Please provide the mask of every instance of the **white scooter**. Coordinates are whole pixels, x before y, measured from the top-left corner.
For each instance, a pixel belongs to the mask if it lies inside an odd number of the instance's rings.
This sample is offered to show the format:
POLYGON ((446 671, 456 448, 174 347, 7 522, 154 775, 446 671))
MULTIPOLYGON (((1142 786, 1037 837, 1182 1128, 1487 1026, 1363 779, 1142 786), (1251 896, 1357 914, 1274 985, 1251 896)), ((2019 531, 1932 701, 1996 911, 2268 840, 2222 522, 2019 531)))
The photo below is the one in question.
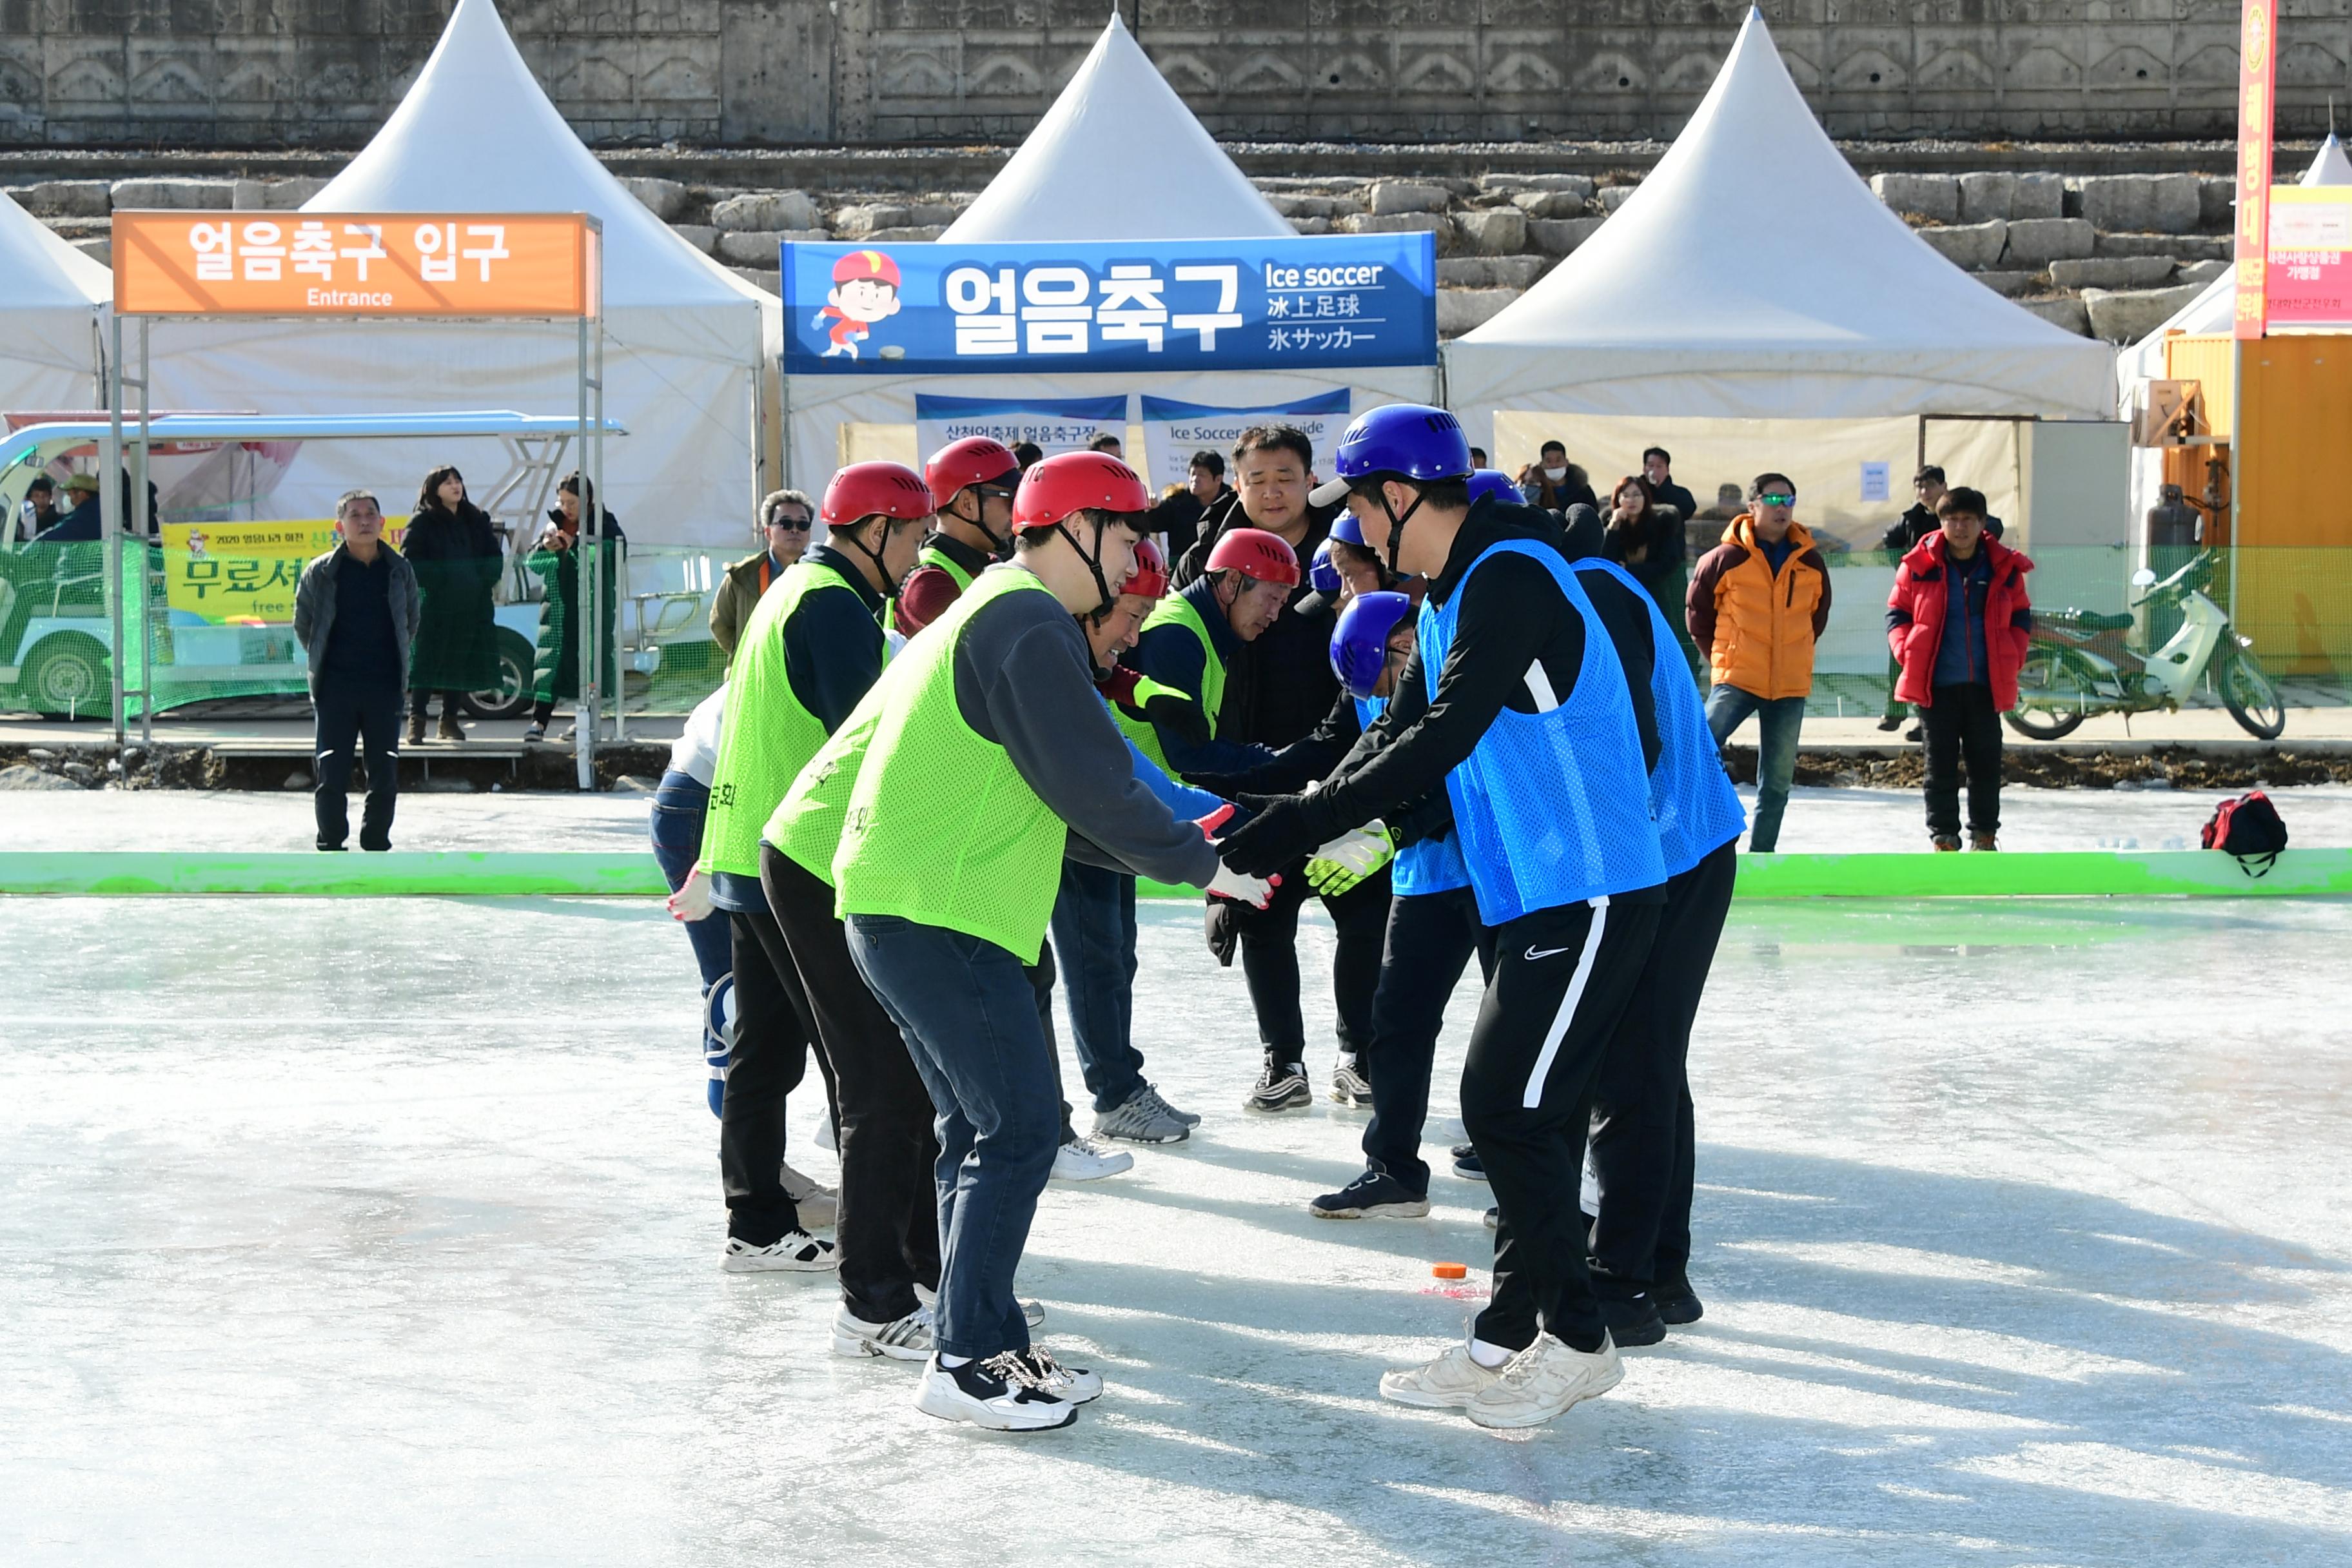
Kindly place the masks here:
POLYGON ((2144 657, 2126 646, 2125 635, 2135 624, 2134 616, 2072 610, 2036 613, 2031 647, 2021 669, 2019 707, 2004 717, 2016 731, 2034 739, 2056 739, 2070 733, 2094 714, 2179 710, 2209 678, 2232 718, 2256 739, 2273 740, 2283 733, 2285 719, 2282 698, 2253 654, 2252 640, 2236 633, 2226 612, 2202 591, 2210 584, 2220 556, 2210 549, 2201 552, 2161 583, 2146 568, 2134 574, 2131 584, 2143 591, 2133 605, 2173 607, 2181 617, 2179 628, 2160 648, 2144 657))

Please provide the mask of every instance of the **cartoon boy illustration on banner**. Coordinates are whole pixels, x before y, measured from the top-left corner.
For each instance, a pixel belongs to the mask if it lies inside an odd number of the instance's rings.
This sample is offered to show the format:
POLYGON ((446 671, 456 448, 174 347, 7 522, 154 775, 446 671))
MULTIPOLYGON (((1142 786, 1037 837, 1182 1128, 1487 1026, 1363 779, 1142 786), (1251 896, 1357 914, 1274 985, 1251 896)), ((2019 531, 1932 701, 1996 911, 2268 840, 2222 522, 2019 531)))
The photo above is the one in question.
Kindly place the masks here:
POLYGON ((901 276, 897 264, 884 252, 862 248, 843 256, 833 268, 833 287, 828 295, 828 304, 817 312, 813 325, 823 326, 830 320, 829 344, 822 357, 859 357, 858 342, 868 337, 868 328, 899 311, 901 276))

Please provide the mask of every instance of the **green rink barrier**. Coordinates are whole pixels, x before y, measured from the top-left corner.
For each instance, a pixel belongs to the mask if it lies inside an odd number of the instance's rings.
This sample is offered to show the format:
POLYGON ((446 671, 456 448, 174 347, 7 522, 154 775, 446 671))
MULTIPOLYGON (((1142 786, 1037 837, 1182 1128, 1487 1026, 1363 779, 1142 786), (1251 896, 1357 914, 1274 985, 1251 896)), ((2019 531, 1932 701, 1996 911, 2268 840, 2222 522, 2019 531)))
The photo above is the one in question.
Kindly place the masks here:
MULTIPOLYGON (((0 852, 0 895, 132 896, 213 896, 234 895, 423 897, 552 896, 645 898, 667 896, 667 887, 650 854, 572 852, 215 853, 212 852, 0 852)), ((2352 847, 2287 850, 2267 875, 2250 879, 2231 858, 2214 851, 1979 853, 1780 854, 1740 857, 1736 896, 1743 900, 2328 895, 2352 893, 2352 847)), ((1140 897, 1197 901, 1198 890, 1143 880, 1140 897)))

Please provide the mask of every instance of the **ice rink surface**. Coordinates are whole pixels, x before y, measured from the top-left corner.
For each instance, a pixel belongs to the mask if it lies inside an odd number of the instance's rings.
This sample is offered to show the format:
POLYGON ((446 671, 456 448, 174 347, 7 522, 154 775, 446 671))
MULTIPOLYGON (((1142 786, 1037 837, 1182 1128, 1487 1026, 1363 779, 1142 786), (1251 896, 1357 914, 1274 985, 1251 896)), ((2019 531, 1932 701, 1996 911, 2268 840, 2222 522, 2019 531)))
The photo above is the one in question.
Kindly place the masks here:
MULTIPOLYGON (((1441 1173, 1427 1221, 1318 1222, 1302 1205, 1354 1173, 1362 1115, 1330 1107, 1268 1121, 1238 1110, 1258 1057, 1239 973, 1216 969, 1191 907, 1146 905, 1137 1038, 1169 1098, 1208 1117, 1191 1143, 1140 1152, 1129 1174, 1046 1194, 1020 1284, 1049 1309, 1041 1341, 1112 1384, 1066 1432, 1014 1439, 936 1423, 911 1409, 912 1367, 831 1356, 824 1280, 720 1273, 722 1224, 686 942, 652 904, 584 900, 0 900, 10 979, 0 1023, 0 1562, 10 1563, 961 1564, 2325 1564, 2352 1561, 2352 904, 2324 900, 1738 905, 1697 1030, 1701 1146, 1694 1275, 1707 1317, 1629 1360, 1623 1384, 1550 1427, 1508 1436, 1378 1401, 1377 1374, 1436 1352, 1472 1308, 1429 1265, 1488 1260, 1484 1187, 1441 1173)), ((1838 791, 1791 807, 1790 847, 1846 812, 1849 847, 1879 817, 1916 833, 1916 801, 1838 791)), ((2093 796, 2074 832, 2139 835, 2203 815, 2187 797, 2093 796)), ((1468 988, 1443 1046, 1430 1144, 1450 1143, 1468 988)), ((793 1163, 824 1176, 814 1075, 795 1106, 793 1163)), ((1319 916, 1307 933, 1310 978, 1329 950, 1319 916)), ((0 843, 41 838, 13 804, 0 843)), ((1311 979, 1310 1034, 1328 1029, 1311 979)))

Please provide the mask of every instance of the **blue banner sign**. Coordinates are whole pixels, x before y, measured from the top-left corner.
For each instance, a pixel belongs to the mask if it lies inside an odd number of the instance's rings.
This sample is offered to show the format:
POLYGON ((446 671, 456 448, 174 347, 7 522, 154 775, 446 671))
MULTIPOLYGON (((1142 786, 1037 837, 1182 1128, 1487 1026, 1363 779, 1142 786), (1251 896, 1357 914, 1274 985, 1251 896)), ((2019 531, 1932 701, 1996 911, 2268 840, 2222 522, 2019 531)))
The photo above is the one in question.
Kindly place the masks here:
POLYGON ((788 374, 892 374, 1338 369, 1351 366, 1433 364, 1436 360, 1434 238, 1424 232, 1260 239, 1067 244, 783 244, 782 258, 788 374))

